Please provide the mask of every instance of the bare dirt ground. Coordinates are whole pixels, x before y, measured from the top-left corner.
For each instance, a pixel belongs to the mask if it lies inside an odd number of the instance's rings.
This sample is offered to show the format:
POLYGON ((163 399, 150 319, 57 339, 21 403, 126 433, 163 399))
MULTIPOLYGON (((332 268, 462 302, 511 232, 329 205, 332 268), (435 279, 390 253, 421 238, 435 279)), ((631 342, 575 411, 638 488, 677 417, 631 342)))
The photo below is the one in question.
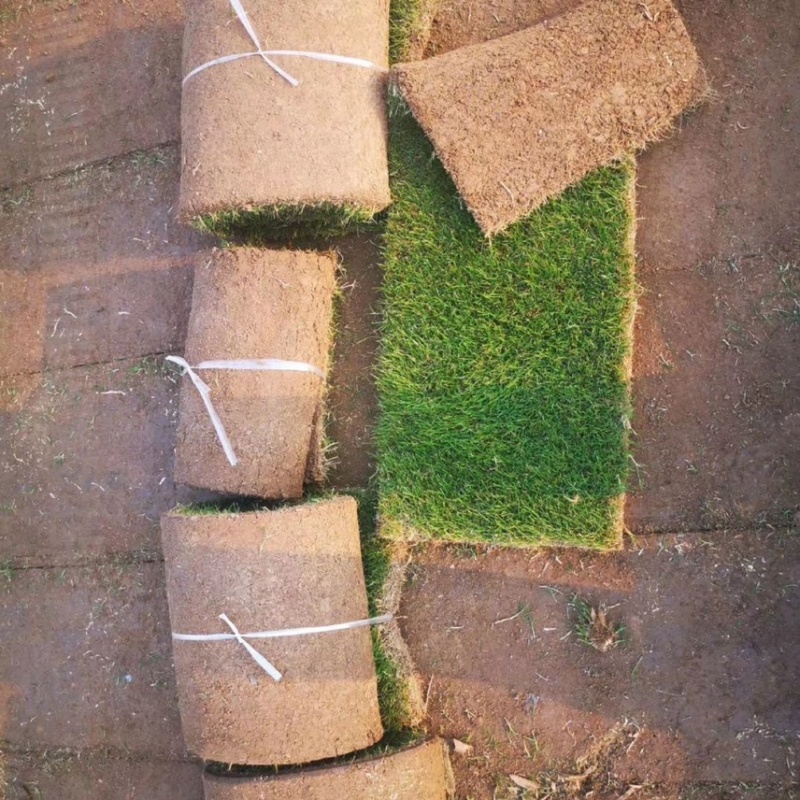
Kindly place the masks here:
MULTIPOLYGON (((426 688, 431 730, 473 748, 455 758, 459 800, 516 797, 510 773, 534 780, 555 797, 654 798, 778 800, 797 796, 800 544, 796 530, 800 471, 797 345, 800 331, 797 222, 799 185, 798 0, 685 0, 679 4, 716 89, 711 102, 681 122, 681 131, 640 158, 638 247, 641 312, 637 323, 634 392, 635 466, 626 522, 635 535, 620 554, 478 551, 464 547, 418 550, 403 600, 402 625, 426 688), (605 653, 578 640, 575 596, 607 606, 610 623, 626 629, 605 653)), ((0 169, 0 634, 0 773, 8 799, 59 798, 200 800, 200 766, 186 756, 178 720, 157 520, 160 513, 188 495, 172 481, 177 384, 159 356, 182 351, 192 282, 187 261, 209 242, 177 223, 180 4, 135 0, 20 0, 0 8, 0 146, 7 157, 0 169)), ((376 242, 355 238, 337 243, 344 266, 328 431, 338 446, 330 480, 336 487, 365 486, 374 472, 371 431, 377 405, 372 376, 381 275, 376 242)), ((433 52, 507 33, 576 4, 567 0, 444 0, 429 51, 433 52)))

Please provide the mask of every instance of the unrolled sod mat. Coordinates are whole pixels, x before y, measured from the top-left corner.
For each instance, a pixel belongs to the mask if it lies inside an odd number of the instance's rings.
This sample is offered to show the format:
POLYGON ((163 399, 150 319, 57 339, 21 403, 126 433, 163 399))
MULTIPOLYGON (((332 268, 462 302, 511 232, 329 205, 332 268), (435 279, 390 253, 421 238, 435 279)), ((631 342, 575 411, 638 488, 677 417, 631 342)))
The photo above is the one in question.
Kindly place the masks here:
POLYGON ((440 740, 435 740, 379 758, 343 765, 309 769, 262 778, 234 778, 204 774, 205 800, 445 800, 453 796, 453 780, 444 743, 440 740))
POLYGON ((204 759, 228 763, 269 765, 298 764, 339 756, 371 746, 382 737, 370 629, 367 625, 333 632, 267 638, 251 637, 246 634, 365 621, 368 617, 367 598, 362 568, 356 502, 348 496, 269 511, 236 514, 175 511, 162 517, 162 535, 180 712, 187 748, 204 759), (276 681, 232 634, 231 626, 220 618, 223 614, 282 678, 276 681), (185 636, 228 635, 228 639, 194 640, 185 636))
POLYGON ((402 94, 484 233, 492 235, 524 216, 592 171, 667 134, 675 116, 699 99, 706 88, 705 73, 678 12, 668 0, 590 0, 577 9, 526 30, 482 44, 474 45, 420 62, 399 65, 394 73, 402 94))
POLYGON ((389 204, 385 83, 388 58, 388 0, 320 0, 298 3, 287 0, 240 0, 250 27, 273 66, 256 54, 203 67, 223 57, 257 52, 254 40, 228 0, 187 0, 183 57, 181 214, 188 218, 203 218, 210 228, 224 230, 237 222, 260 220, 268 225, 314 218, 368 219, 389 204), (337 63, 340 58, 356 63, 337 63), (272 51, 293 51, 289 55, 272 51))
POLYGON ((328 358, 336 262, 332 255, 298 251, 233 248, 203 253, 197 257, 192 306, 184 358, 210 390, 210 401, 221 422, 237 463, 233 466, 199 390, 188 376, 183 378, 176 449, 176 480, 184 484, 232 494, 279 499, 300 498, 308 468, 318 461, 328 358), (232 368, 252 360, 286 362, 268 370, 232 368), (209 361, 235 362, 227 368, 202 368, 209 361))

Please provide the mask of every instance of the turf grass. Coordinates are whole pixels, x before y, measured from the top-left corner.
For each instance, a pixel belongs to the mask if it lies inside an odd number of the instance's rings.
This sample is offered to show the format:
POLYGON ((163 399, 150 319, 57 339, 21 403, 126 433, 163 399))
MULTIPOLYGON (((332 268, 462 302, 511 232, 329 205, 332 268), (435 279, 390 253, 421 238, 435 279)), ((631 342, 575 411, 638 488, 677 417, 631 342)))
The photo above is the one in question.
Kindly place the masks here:
POLYGON ((569 545, 606 549, 618 545, 628 457, 629 365, 634 298, 633 249, 633 165, 628 161, 602 169, 493 239, 487 241, 470 216, 422 131, 404 105, 394 102, 390 130, 390 169, 393 197, 384 240, 384 313, 378 383, 381 411, 377 429, 380 532, 389 537, 513 545, 569 545))

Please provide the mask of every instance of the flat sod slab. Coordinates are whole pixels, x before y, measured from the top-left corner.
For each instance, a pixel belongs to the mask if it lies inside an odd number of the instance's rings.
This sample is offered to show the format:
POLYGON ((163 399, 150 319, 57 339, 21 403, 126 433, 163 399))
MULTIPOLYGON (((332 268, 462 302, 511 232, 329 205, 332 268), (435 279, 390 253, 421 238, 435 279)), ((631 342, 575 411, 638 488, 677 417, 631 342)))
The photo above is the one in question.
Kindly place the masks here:
MULTIPOLYGON (((212 401, 238 459, 236 466, 230 465, 199 392, 188 376, 183 378, 176 449, 175 479, 188 485, 226 493, 274 499, 295 499, 301 497, 309 466, 321 462, 323 400, 327 379, 316 374, 283 370, 251 371, 198 369, 198 373, 210 388, 212 401)), ((206 361, 272 359, 303 362, 327 373, 331 337, 333 296, 335 288, 336 259, 332 254, 252 248, 227 248, 197 255, 192 307, 185 351, 186 360, 194 366, 206 361)))
POLYGON ((484 239, 411 115, 394 117, 391 148, 396 200, 389 214, 385 258, 385 316, 378 382, 381 411, 377 433, 382 532, 401 538, 492 542, 516 545, 556 543, 609 548, 619 543, 626 462, 627 368, 633 307, 632 204, 633 177, 629 165, 603 169, 490 243, 484 239))
POLYGON ((183 350, 191 302, 193 266, 186 258, 142 263, 138 269, 132 265, 106 265, 105 269, 73 267, 41 270, 31 273, 0 271, 0 376, 30 373, 183 350))
POLYGON ((774 250, 738 261, 720 258, 674 270, 661 270, 644 263, 640 274, 646 287, 637 324, 633 387, 635 439, 633 445, 634 462, 626 505, 626 526, 636 533, 749 526, 755 522, 783 526, 791 523, 800 506, 800 393, 796 389, 800 382, 800 326, 795 322, 800 294, 800 266, 795 260, 800 252, 774 250))
MULTIPOLYGON (((540 774, 579 775, 575 762, 625 719, 634 725, 623 747, 614 751, 600 774, 620 780, 615 792, 593 784, 597 797, 620 798, 631 784, 643 784, 642 798, 695 798, 679 788, 693 783, 762 783, 776 786, 769 798, 786 798, 794 777, 800 696, 797 667, 800 656, 800 539, 796 531, 767 529, 638 538, 628 549, 613 554, 548 549, 533 553, 502 549, 468 552, 462 547, 428 547, 419 553, 413 582, 407 584, 399 614, 401 626, 425 686, 430 685, 429 707, 432 733, 468 742, 475 748, 466 756, 452 756, 460 795, 482 800, 508 796, 495 790, 498 775, 519 774, 539 781, 540 774), (603 652, 579 640, 573 601, 574 594, 594 605, 605 604, 612 624, 624 626, 620 644, 603 652)), ((696 798, 728 798, 721 792, 697 793, 696 798)))
POLYGON ((442 2, 437 10, 433 32, 426 53, 431 56, 508 35, 540 23, 550 17, 554 17, 576 8, 584 0, 492 0, 492 3, 476 3, 442 2))
POLYGON ((135 153, 107 162, 80 168, 24 186, 17 186, 0 192, 0 265, 4 271, 27 272, 39 269, 57 270, 76 269, 76 275, 141 269, 151 263, 192 254, 202 247, 212 245, 214 240, 178 222, 175 213, 180 176, 179 148, 172 146, 135 153))
MULTIPOLYGON (((281 209, 299 222, 307 215, 366 219, 390 203, 386 149, 385 69, 388 57, 388 0, 320 0, 298 7, 296 3, 252 0, 245 5, 251 24, 267 49, 298 50, 364 59, 378 66, 374 69, 287 56, 274 58, 300 85, 293 86, 259 59, 247 58, 212 67, 190 77, 182 86, 181 133, 183 160, 180 212, 187 219, 201 217, 214 229, 215 217, 230 221, 226 214, 264 216, 267 223, 279 222, 281 209)), ((228 0, 192 0, 188 3, 183 52, 183 75, 188 76, 194 69, 219 57, 254 51, 253 41, 232 13, 228 0)))
POLYGON ((82 165, 179 139, 180 75, 180 46, 184 11, 179 0, 145 0, 132 4, 103 0, 89 0, 79 3, 30 3, 23 0, 8 0, 0 13, 0 49, 7 55, 0 64, 0 120, 0 151, 4 156, 0 165, 0 187, 23 183, 82 165))
POLYGON ((445 743, 435 739, 420 745, 379 757, 347 764, 288 772, 274 777, 256 778, 235 778, 204 773, 205 800, 307 800, 403 800, 449 800, 453 795, 452 775, 445 743))
POLYGON ((593 171, 662 137, 670 130, 675 116, 697 101, 705 88, 705 75, 678 12, 668 0, 658 0, 646 6, 634 0, 590 0, 576 10, 525 31, 423 61, 399 66, 392 72, 402 94, 431 141, 475 219, 488 236, 497 233, 593 171))
MULTIPOLYGON (((368 619, 369 613, 361 556, 356 501, 351 497, 341 497, 268 511, 238 514, 177 510, 162 519, 162 537, 167 570, 167 589, 173 634, 211 634, 231 632, 219 616, 226 613, 242 633, 336 624, 368 619)), ((172 641, 183 729, 189 750, 205 759, 230 764, 272 765, 299 764, 343 755, 372 746, 383 734, 378 704, 377 683, 369 626, 331 633, 249 641, 284 676, 279 683, 269 677, 237 641, 172 641)))
POLYGON ((0 591, 0 713, 3 740, 15 748, 47 749, 68 746, 78 749, 103 749, 136 757, 175 758, 184 754, 170 648, 170 632, 162 564, 119 559, 94 567, 3 570, 0 591))
MULTIPOLYGON (((123 757, 110 758, 78 751, 54 749, 35 753, 0 754, 0 776, 5 775, 6 787, 5 800, 28 800, 32 798, 71 800, 134 800, 141 797, 150 800, 199 800, 203 797, 202 782, 202 768, 199 764, 180 761, 169 761, 160 759, 130 760, 123 757)), ((0 777, 0 798, 4 786, 0 777)))
POLYGON ((681 135, 644 154, 639 163, 637 250, 640 258, 638 276, 643 288, 634 359, 634 457, 639 466, 631 482, 625 524, 634 531, 667 531, 761 524, 786 525, 800 508, 800 358, 800 240, 797 235, 797 210, 800 206, 800 103, 792 102, 800 93, 800 74, 794 67, 800 57, 800 15, 793 0, 750 6, 731 6, 724 0, 692 0, 681 8, 719 98, 686 120, 681 135))
POLYGON ((178 385, 158 361, 138 359, 0 380, 0 439, 5 443, 0 459, 0 561, 13 557, 31 559, 33 563, 70 563, 90 555, 158 548, 158 517, 175 503, 176 492, 172 477, 172 455, 177 417, 178 385))

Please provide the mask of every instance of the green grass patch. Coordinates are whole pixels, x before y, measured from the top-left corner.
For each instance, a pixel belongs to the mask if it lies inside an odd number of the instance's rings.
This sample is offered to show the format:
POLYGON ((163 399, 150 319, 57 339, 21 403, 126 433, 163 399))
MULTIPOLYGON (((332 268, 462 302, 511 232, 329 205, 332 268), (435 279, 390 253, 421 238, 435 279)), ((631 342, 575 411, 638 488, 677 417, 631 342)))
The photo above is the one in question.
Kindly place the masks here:
POLYGON ((382 534, 393 537, 522 545, 561 544, 605 549, 619 543, 622 498, 627 472, 628 369, 634 299, 633 253, 631 248, 633 165, 624 163, 600 170, 491 241, 486 239, 473 221, 419 126, 403 105, 392 112, 390 162, 394 203, 389 213, 385 238, 385 307, 378 378, 381 412, 377 433, 382 534))
POLYGON ((210 233, 227 241, 255 245, 309 239, 327 239, 353 233, 371 232, 380 229, 380 218, 365 209, 353 206, 344 206, 325 202, 312 205, 281 205, 260 207, 252 210, 225 210, 197 217, 194 224, 199 230, 210 233))
MULTIPOLYGON (((401 666, 392 656, 386 646, 383 630, 373 626, 372 631, 374 653, 378 683, 378 697, 385 734, 381 744, 395 746, 405 745, 418 738, 419 732, 414 730, 412 705, 407 681, 403 674, 401 666)), ((349 492, 358 502, 359 527, 361 533, 362 553, 370 616, 377 616, 385 612, 381 603, 385 597, 385 589, 392 567, 391 543, 377 535, 377 516, 378 500, 376 491, 372 488, 357 492, 349 492)))
POLYGON ((429 34, 431 22, 441 0, 391 0, 390 9, 390 32, 389 51, 390 63, 394 64, 414 59, 414 48, 423 45, 429 34))

